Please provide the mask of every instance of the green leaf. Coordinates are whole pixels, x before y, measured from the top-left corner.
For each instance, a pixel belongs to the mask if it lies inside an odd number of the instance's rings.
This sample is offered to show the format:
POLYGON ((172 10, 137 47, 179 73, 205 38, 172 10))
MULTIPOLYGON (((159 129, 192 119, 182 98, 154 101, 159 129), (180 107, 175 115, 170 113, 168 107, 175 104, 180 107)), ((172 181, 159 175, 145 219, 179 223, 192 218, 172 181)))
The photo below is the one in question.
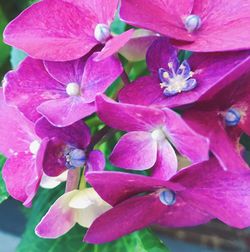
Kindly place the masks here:
POLYGON ((6 190, 5 184, 2 178, 2 168, 6 160, 6 158, 2 155, 0 155, 0 203, 1 203, 7 199, 8 198, 8 194, 6 190))
POLYGON ((120 239, 114 242, 101 245, 94 245, 83 243, 82 240, 86 230, 77 224, 72 230, 65 235, 55 240, 42 239, 36 236, 34 232, 34 228, 48 209, 51 204, 63 193, 62 186, 53 190, 41 190, 33 205, 27 226, 21 242, 16 251, 19 252, 25 252, 29 251, 36 252, 59 252, 63 251, 72 252, 143 252, 167 252, 169 251, 165 246, 153 232, 147 229, 136 232, 120 239))
MULTIPOLYGON (((9 56, 10 51, 10 47, 3 43, 3 39, 1 39, 0 42, 0 68, 3 65, 9 56)), ((0 33, 3 34, 4 29, 8 22, 5 16, 1 6, 0 7, 0 33)))
POLYGON ((10 61, 13 69, 15 69, 19 64, 27 55, 22 51, 18 49, 14 48, 12 48, 11 51, 11 57, 10 61))

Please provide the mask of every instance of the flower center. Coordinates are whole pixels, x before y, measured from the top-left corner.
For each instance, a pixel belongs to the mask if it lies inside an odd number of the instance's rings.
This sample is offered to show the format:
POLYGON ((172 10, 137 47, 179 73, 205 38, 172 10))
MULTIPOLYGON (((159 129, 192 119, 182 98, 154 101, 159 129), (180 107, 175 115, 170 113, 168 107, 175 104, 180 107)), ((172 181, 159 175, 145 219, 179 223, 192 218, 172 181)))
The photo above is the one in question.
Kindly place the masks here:
POLYGON ((161 129, 158 129, 154 130, 151 134, 152 138, 157 141, 160 141, 166 139, 166 137, 163 130, 161 129))
POLYGON ((225 124, 228 126, 237 126, 239 123, 241 119, 241 115, 239 111, 237 109, 231 108, 227 110, 224 117, 225 124))
POLYGON ((200 17, 197 15, 192 15, 194 14, 187 16, 184 23, 185 25, 185 27, 189 33, 191 33, 197 30, 201 27, 202 22, 200 17))
POLYGON ((84 151, 85 150, 79 149, 71 149, 66 155, 66 167, 69 169, 74 169, 79 167, 83 167, 86 161, 86 155, 84 151))
POLYGON ((169 206, 174 205, 176 201, 176 193, 174 191, 167 189, 163 190, 162 190, 159 195, 159 198, 162 204, 169 206))
POLYGON ((173 96, 179 93, 189 91, 195 88, 197 85, 196 79, 192 78, 194 73, 192 72, 188 63, 186 60, 181 63, 183 64, 179 64, 178 59, 176 59, 175 62, 169 62, 168 65, 169 68, 168 71, 161 67, 158 71, 159 77, 161 81, 160 86, 164 89, 163 93, 167 96, 173 96))
POLYGON ((80 88, 79 84, 73 82, 68 84, 67 83, 66 92, 69 96, 76 96, 80 95, 80 88))
POLYGON ((30 152, 34 155, 36 155, 40 147, 40 142, 38 140, 34 140, 30 145, 29 148, 30 152))
POLYGON ((94 35, 94 36, 96 40, 102 43, 105 43, 110 36, 110 29, 108 25, 104 24, 97 24, 95 28, 94 35))

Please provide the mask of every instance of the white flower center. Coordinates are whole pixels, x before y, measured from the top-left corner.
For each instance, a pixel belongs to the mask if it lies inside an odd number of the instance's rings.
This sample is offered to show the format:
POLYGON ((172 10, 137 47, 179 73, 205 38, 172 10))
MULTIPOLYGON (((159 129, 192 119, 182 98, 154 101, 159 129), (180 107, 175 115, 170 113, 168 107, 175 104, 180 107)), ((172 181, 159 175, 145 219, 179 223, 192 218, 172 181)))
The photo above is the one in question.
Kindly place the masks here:
POLYGON ((110 29, 108 25, 104 24, 97 24, 95 28, 94 35, 95 39, 100 42, 103 43, 107 42, 106 41, 110 36, 110 29))
POLYGON ((70 96, 76 96, 80 95, 80 86, 76 83, 72 82, 72 83, 67 84, 66 91, 66 93, 70 96))
POLYGON ((161 129, 158 129, 154 130, 151 134, 152 138, 157 141, 160 141, 166 139, 166 135, 165 135, 163 130, 161 129))
POLYGON ((35 140, 30 144, 29 149, 32 154, 36 155, 40 147, 40 142, 37 140, 35 140))
POLYGON ((189 15, 185 20, 184 25, 185 23, 185 29, 186 27, 187 31, 191 33, 197 30, 201 27, 202 22, 200 17, 197 15, 189 15))

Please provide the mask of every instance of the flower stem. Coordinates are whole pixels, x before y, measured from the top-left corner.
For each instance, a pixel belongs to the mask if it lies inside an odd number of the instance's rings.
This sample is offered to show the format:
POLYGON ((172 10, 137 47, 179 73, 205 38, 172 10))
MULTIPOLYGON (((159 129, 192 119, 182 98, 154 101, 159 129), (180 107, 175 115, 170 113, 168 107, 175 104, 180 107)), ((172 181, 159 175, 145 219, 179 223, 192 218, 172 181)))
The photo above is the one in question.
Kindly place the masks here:
POLYGON ((67 179, 65 192, 69 192, 73 190, 78 188, 79 181, 80 177, 80 168, 75 168, 77 169, 68 170, 68 174, 67 179))

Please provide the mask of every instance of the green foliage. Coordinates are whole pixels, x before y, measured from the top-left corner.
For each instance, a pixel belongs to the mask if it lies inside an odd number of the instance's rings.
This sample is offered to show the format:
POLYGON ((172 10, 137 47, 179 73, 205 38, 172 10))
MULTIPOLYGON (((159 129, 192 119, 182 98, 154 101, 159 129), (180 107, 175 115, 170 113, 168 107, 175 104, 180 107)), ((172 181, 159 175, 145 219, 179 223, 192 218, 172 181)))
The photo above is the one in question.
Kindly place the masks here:
POLYGON ((28 223, 23 238, 16 251, 19 252, 25 252, 29 251, 36 252, 42 252, 46 251, 53 252, 59 252, 63 251, 68 252, 109 252, 113 251, 118 252, 165 252, 169 251, 161 241, 151 231, 146 229, 133 233, 114 242, 101 245, 94 245, 83 243, 82 240, 86 230, 78 225, 75 226, 70 232, 56 240, 48 240, 37 237, 34 232, 34 228, 48 209, 51 204, 63 193, 63 187, 59 187, 53 190, 41 190, 33 205, 30 214, 28 223))
POLYGON ((115 19, 111 25, 111 31, 116 34, 120 34, 124 32, 126 28, 126 23, 122 22, 119 18, 117 14, 115 19))
MULTIPOLYGON (((3 43, 1 38, 0 45, 0 67, 2 67, 9 55, 10 49, 10 47, 3 43)), ((0 33, 3 34, 4 29, 8 22, 5 16, 1 6, 0 7, 0 33)))
POLYGON ((6 158, 2 155, 0 155, 0 203, 1 203, 8 198, 8 194, 6 190, 4 182, 2 178, 2 168, 6 160, 6 158))

